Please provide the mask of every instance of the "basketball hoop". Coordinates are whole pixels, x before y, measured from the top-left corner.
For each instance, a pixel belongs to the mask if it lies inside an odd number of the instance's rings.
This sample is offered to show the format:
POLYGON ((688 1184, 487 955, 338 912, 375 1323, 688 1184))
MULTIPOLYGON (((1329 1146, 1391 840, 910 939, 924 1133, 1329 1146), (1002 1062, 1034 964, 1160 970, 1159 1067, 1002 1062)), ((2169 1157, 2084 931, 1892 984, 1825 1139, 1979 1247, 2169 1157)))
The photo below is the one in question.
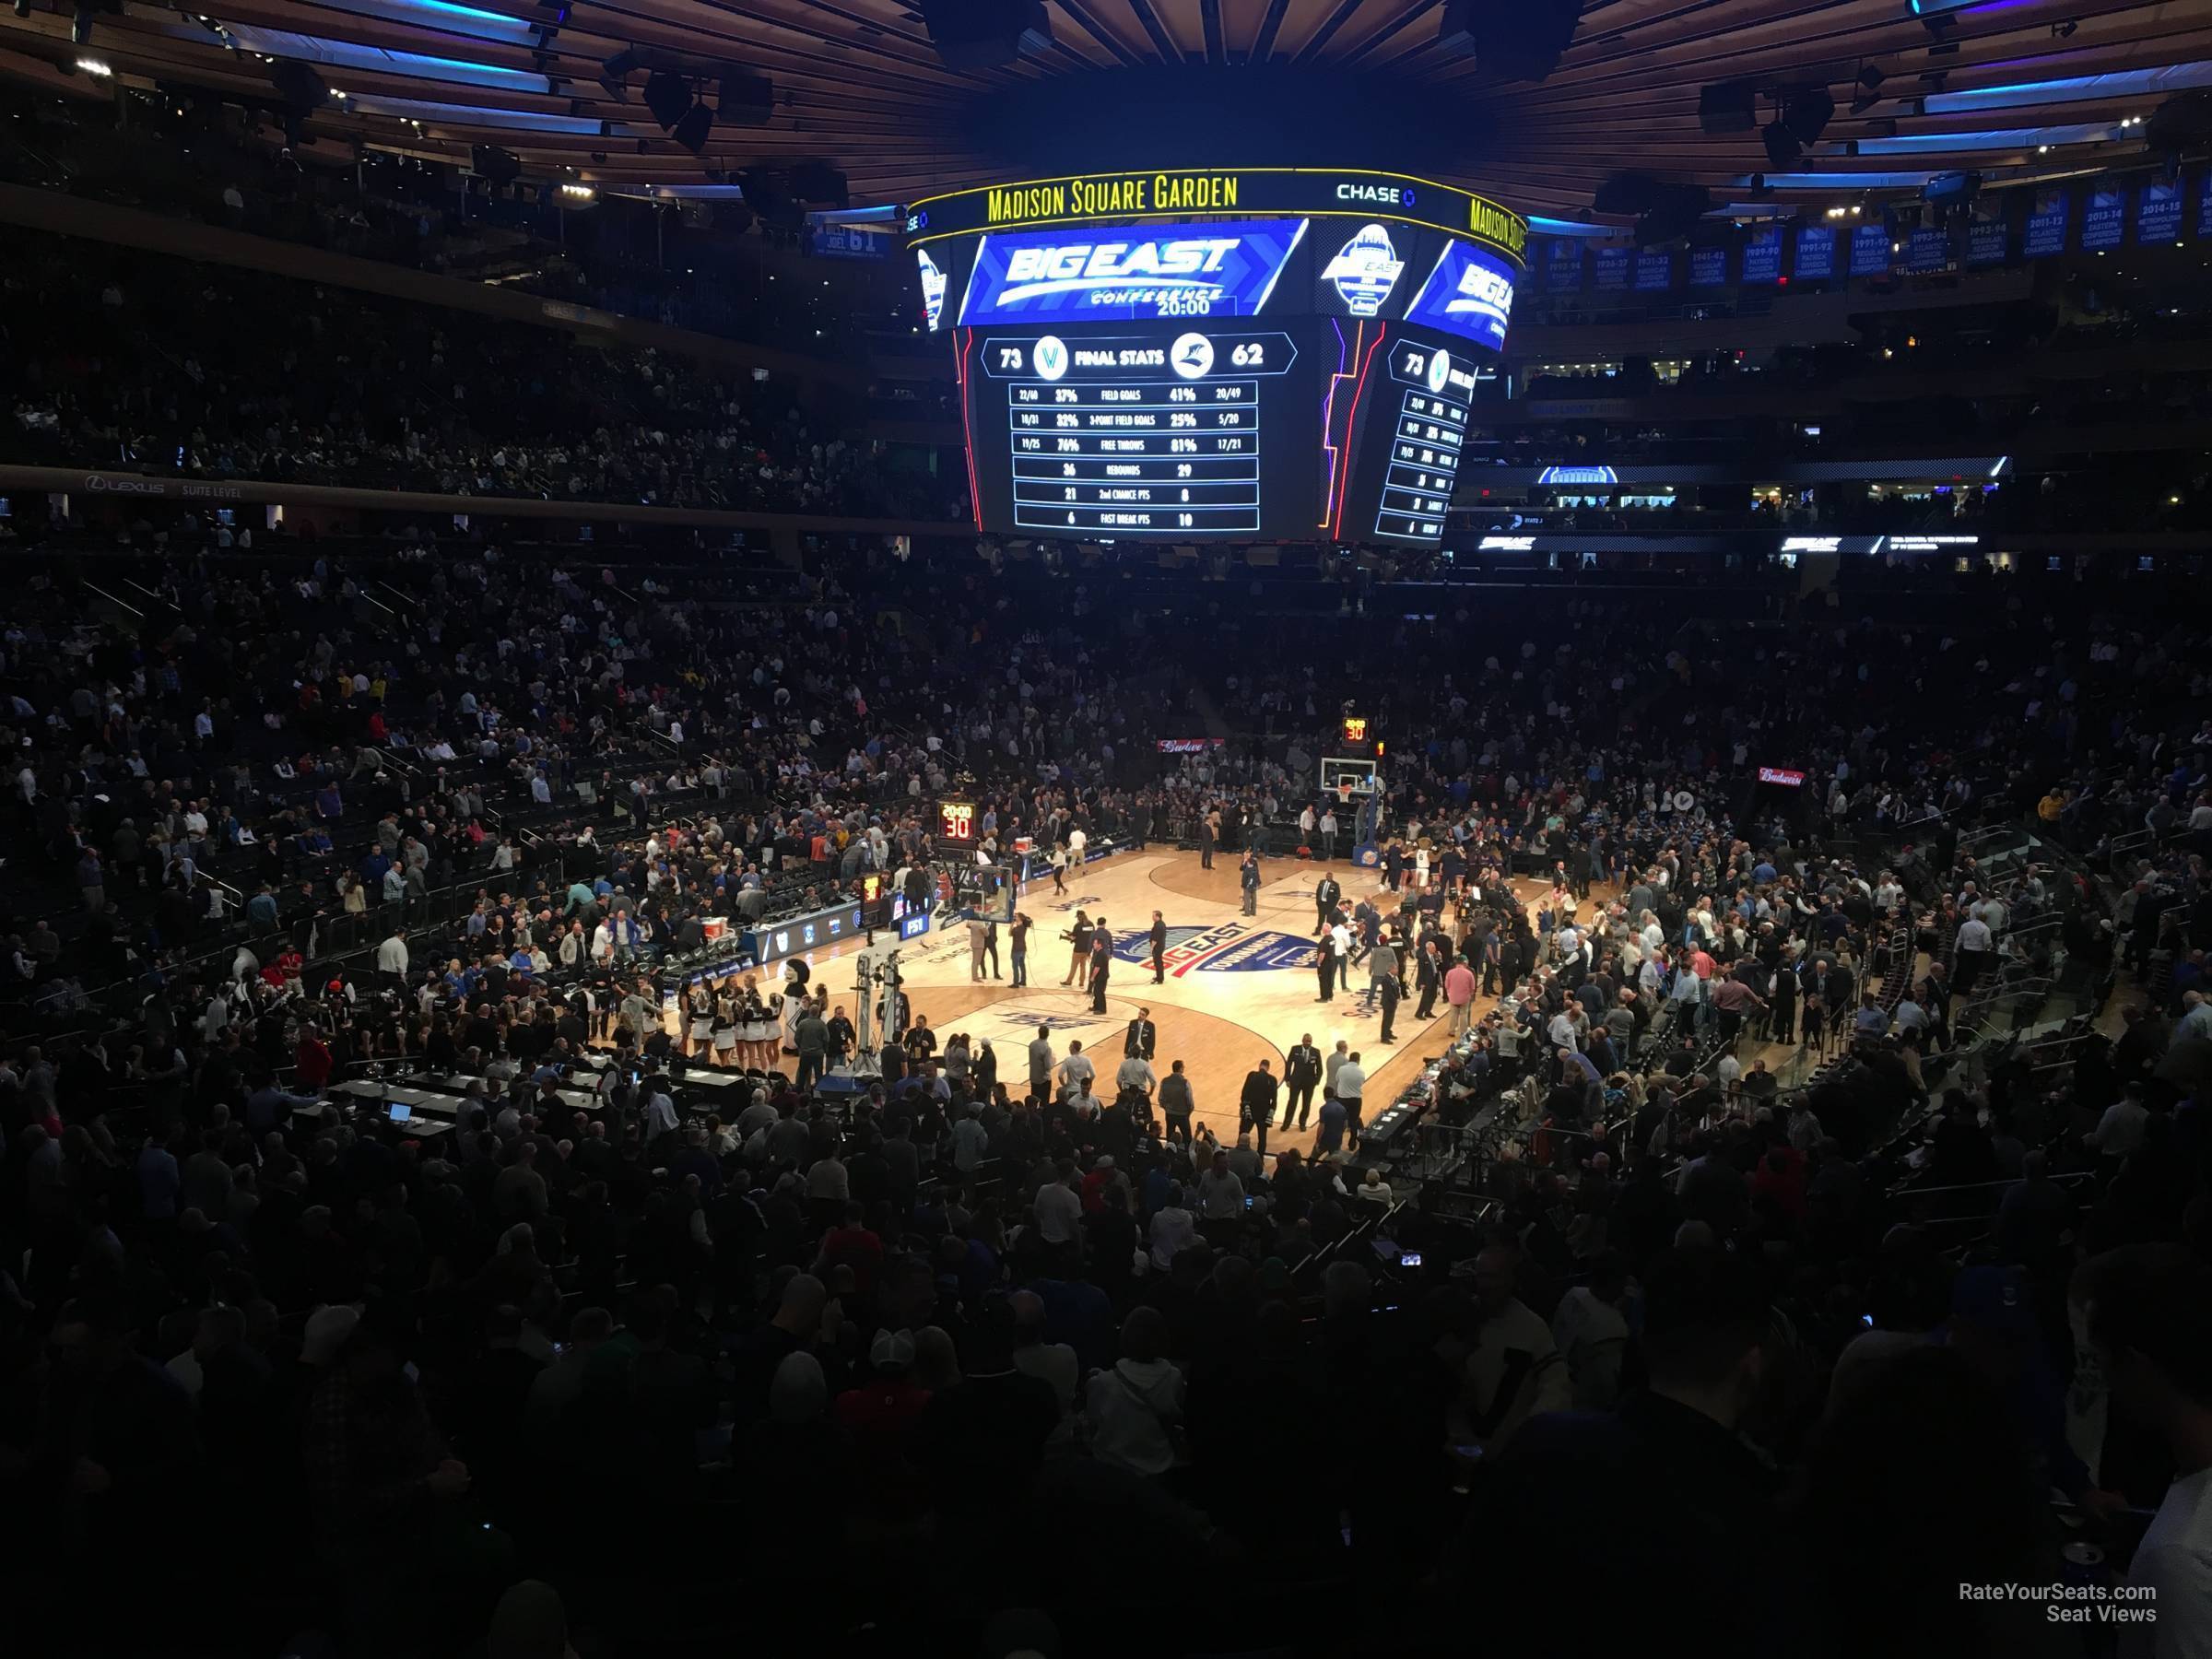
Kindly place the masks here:
POLYGON ((1353 784, 1347 781, 1340 781, 1336 786, 1340 805, 1348 809, 1354 792, 1353 784))

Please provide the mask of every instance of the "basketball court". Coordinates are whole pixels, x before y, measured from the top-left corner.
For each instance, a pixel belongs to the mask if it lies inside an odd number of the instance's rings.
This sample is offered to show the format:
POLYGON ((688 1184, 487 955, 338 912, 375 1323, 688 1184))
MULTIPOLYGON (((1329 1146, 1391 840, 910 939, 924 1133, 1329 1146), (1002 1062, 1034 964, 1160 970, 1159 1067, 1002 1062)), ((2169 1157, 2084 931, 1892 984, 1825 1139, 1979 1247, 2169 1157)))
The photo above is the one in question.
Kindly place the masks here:
MULTIPOLYGON (((910 1006, 946 1039, 958 1030, 994 1048, 1000 1079, 1018 1095, 1027 1080, 1027 1045, 1044 1024, 1062 1055, 1072 1040, 1097 1050, 1102 1093, 1108 1093, 1127 1023, 1147 1006, 1159 1032, 1155 1067, 1162 1075, 1180 1058, 1193 1085, 1197 1117, 1226 1142, 1234 1142, 1242 1078, 1264 1058, 1280 1077, 1287 1050, 1307 1033, 1324 1054, 1341 1039, 1362 1056, 1371 1101, 1390 1100, 1445 1047, 1448 1016, 1416 1020, 1417 996, 1401 1001, 1390 1045, 1378 1042, 1380 1014, 1360 1009, 1368 975, 1360 966, 1328 1006, 1320 1006, 1313 959, 1314 888, 1325 868, 1354 900, 1379 888, 1379 873, 1339 858, 1330 865, 1286 858, 1264 861, 1256 917, 1241 916, 1237 854, 1218 853, 1208 871, 1196 852, 1150 850, 1102 858, 1068 876, 1066 894, 1054 895, 1049 877, 1028 886, 1016 903, 1032 921, 1028 986, 1015 987, 1005 928, 1000 929, 1002 980, 972 981, 965 921, 902 946, 899 964, 910 1006), (1092 1013, 1087 985, 1069 982, 1070 947, 1064 938, 1078 909, 1109 925, 1117 942, 1104 1016, 1092 1013), (1154 983, 1147 938, 1156 909, 1169 929, 1165 975, 1154 983)), ((856 1014, 850 945, 809 958, 835 1006, 856 1014)), ((1524 903, 1538 896, 1541 883, 1516 883, 1524 903)))

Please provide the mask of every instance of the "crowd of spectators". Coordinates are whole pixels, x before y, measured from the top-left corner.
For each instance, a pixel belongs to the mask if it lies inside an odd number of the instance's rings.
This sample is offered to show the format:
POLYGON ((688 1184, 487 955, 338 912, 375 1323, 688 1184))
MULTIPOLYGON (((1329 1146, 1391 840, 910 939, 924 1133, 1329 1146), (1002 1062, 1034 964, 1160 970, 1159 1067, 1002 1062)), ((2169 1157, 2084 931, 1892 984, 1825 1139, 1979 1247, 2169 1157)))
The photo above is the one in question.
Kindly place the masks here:
POLYGON ((753 218, 744 207, 693 205, 688 213, 610 198, 571 201, 542 182, 499 183, 456 167, 379 152, 357 160, 335 144, 288 145, 278 124, 210 107, 195 97, 181 107, 155 96, 128 93, 134 120, 116 125, 112 110, 0 88, 0 181, 194 219, 212 226, 464 279, 479 279, 639 319, 829 359, 856 356, 870 327, 905 332, 912 324, 877 272, 802 260, 784 250, 806 240, 789 232, 747 234, 753 218), (823 293, 822 273, 835 270, 834 292, 823 293), (873 316, 865 328, 849 326, 856 316, 873 316))
POLYGON ((0 376, 7 384, 8 421, 0 429, 0 459, 28 464, 126 469, 206 481, 253 478, 477 495, 944 520, 963 508, 931 477, 889 468, 868 443, 851 441, 802 413, 787 386, 666 355, 583 344, 520 324, 498 324, 265 276, 19 232, 1 285, 0 376), (239 318, 279 314, 296 321, 283 331, 240 328, 239 318))
POLYGON ((2124 1550, 2164 1500, 2134 1571, 2160 1590, 2159 1653, 2204 1639, 2197 1466, 2206 1397, 2202 1075, 2206 656, 2195 618, 2109 596, 1970 588, 1908 625, 1818 594, 1723 627, 1697 588, 1629 607, 1576 592, 1403 618, 1347 588, 1343 614, 1281 618, 1189 574, 881 548, 800 563, 681 546, 607 553, 414 535, 339 547, 183 517, 114 528, 26 525, 5 636, 14 1036, 0 1078, 0 1341, 11 1525, 58 1526, 73 1594, 121 1561, 140 1571, 115 1646, 252 1649, 322 1628, 351 1653, 437 1653, 560 1615, 600 1652, 715 1638, 971 1650, 1381 1648, 1459 1639, 1474 1595, 1500 1637, 1545 1653, 1610 1649, 1719 1560, 1733 1564, 1700 1640, 1719 1652, 1854 1650, 1878 1631, 1932 1630, 1953 1653, 2030 1641, 2006 1605, 1960 1602, 1959 1581, 2055 1578, 2062 1541, 2124 1550), (641 981, 700 912, 782 913, 924 865, 930 803, 957 788, 987 841, 1143 839, 1294 857, 1335 803, 1310 785, 1347 697, 1390 741, 1382 865, 1338 874, 1353 973, 1470 1016, 1432 1110, 1499 1144, 1437 1180, 1383 1179, 1325 1060, 1312 1144, 1251 1090, 1247 1144, 1147 1133, 1170 1091, 1105 1089, 1059 1050, 984 1059, 915 1022, 860 1094, 826 1093, 803 1058, 844 1052, 841 999, 764 974, 707 1018, 774 1025, 761 1076, 708 1095, 641 981), (2062 1026, 2063 1064, 1985 1054, 1976 994, 2067 980, 2091 1014, 2118 988, 2129 1016, 2110 1045, 2062 1026), (379 1069, 473 1079, 448 1134, 338 1111, 330 1086, 379 1069), (1759 1060, 1820 1008, 1823 1040, 1785 1081, 1759 1060), (2042 851, 1988 869, 1984 829, 2031 824, 2042 851), (206 1629, 177 1629, 211 1581, 232 1588, 206 1629), (1214 733, 1222 745, 1170 761, 1157 743, 1214 733), (1591 1571, 1619 1575, 1621 1597, 1580 1600, 1591 1571), (1803 785, 1759 787, 1756 768, 1785 760, 1803 785))

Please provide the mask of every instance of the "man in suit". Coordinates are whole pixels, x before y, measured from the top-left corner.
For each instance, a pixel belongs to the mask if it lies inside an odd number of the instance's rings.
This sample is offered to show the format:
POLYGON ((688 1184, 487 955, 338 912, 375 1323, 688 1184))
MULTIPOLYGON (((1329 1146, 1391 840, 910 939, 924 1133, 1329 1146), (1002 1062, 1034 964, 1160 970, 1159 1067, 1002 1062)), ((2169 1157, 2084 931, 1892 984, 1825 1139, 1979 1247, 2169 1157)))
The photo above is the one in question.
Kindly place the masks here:
POLYGON ((1101 915, 1095 924, 1091 943, 1088 978, 1091 995, 1091 1011, 1100 1014, 1106 1013, 1106 994, 1112 952, 1112 936, 1105 918, 1101 915))
POLYGON ((1124 1057, 1132 1056, 1149 1061, 1156 1055, 1157 1030, 1148 1007, 1141 1007, 1136 1018, 1129 1021, 1124 1039, 1124 1057))
POLYGON ((1288 1092, 1284 1113, 1284 1127, 1302 1129, 1309 1127, 1314 1090, 1321 1079, 1322 1057, 1309 1031, 1288 1052, 1285 1078, 1288 1092))
POLYGON ((1333 874, 1324 872, 1316 888, 1317 923, 1315 933, 1319 934, 1326 930, 1334 915, 1336 904, 1341 896, 1341 887, 1333 874))
POLYGON ((1394 1041, 1393 1023, 1401 997, 1398 980, 1394 971, 1379 974, 1374 982, 1381 1012, 1379 1041, 1388 1044, 1394 1041))
POLYGON ((1167 930, 1161 912, 1156 910, 1153 913, 1149 935, 1151 964, 1154 970, 1155 983, 1164 982, 1164 953, 1167 942, 1167 930))
POLYGON ((1418 952, 1417 963, 1417 985, 1420 997, 1416 1016, 1418 1020, 1432 1018, 1435 1000, 1441 987, 1442 961, 1440 944, 1433 936, 1423 943, 1418 952))
POLYGON ((1270 1062, 1263 1058, 1253 1071, 1248 1074, 1241 1092, 1241 1126, 1254 1133, 1256 1148, 1262 1158, 1265 1156, 1266 1136, 1272 1124, 1281 1086, 1271 1071, 1270 1062))

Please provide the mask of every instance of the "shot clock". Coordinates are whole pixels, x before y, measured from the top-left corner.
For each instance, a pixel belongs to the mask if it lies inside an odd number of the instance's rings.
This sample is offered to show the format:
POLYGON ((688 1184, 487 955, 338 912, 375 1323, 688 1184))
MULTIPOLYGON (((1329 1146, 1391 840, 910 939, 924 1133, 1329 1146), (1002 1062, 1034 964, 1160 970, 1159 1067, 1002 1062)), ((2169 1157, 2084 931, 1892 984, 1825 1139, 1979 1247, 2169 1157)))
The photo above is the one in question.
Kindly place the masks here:
POLYGON ((974 803, 946 801, 939 805, 939 837, 944 840, 965 842, 972 841, 975 836, 977 817, 974 803))

